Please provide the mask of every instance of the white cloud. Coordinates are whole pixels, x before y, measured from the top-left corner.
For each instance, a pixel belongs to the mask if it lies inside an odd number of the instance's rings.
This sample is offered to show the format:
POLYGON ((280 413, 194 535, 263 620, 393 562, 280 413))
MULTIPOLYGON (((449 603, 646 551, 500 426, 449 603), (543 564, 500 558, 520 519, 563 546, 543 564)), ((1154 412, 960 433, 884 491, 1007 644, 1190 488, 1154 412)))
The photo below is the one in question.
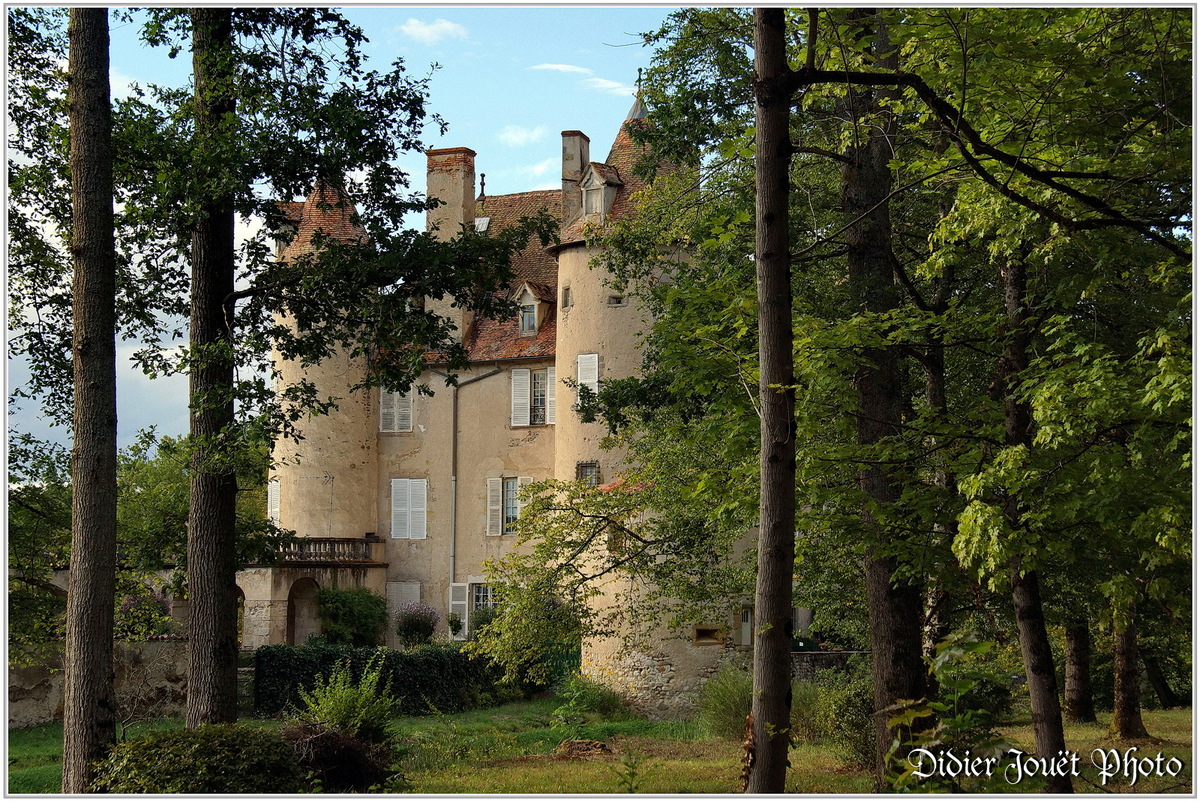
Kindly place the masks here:
POLYGON ((544 70, 589 75, 593 74, 593 70, 583 67, 574 65, 564 64, 542 63, 544 64, 535 65, 528 68, 534 70, 544 70))
POLYGON ((550 157, 539 163, 518 168, 517 172, 523 175, 542 176, 561 162, 558 158, 550 157))
POLYGON ((534 128, 528 128, 517 125, 507 125, 499 132, 498 137, 501 142, 512 147, 519 147, 539 141, 546 135, 546 126, 538 126, 534 128))
POLYGON ((110 83, 112 99, 115 101, 127 98, 132 96, 132 89, 135 79, 115 69, 110 69, 110 83))
POLYGON ((465 39, 468 35, 467 29, 462 25, 443 19, 439 19, 432 23, 426 23, 414 18, 409 18, 399 29, 404 35, 428 45, 433 45, 447 38, 454 38, 465 39))
POLYGON ((632 86, 601 78, 588 78, 584 82, 589 88, 603 93, 621 96, 631 96, 635 94, 636 88, 632 86))

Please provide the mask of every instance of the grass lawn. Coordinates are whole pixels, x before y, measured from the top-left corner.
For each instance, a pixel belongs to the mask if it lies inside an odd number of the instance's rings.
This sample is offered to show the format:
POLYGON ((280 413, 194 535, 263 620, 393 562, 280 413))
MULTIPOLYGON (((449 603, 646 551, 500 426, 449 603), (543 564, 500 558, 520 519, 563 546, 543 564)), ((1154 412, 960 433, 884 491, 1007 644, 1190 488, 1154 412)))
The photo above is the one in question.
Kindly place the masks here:
MULTIPOLYGON (((415 794, 546 793, 550 794, 683 793, 728 794, 740 789, 741 742, 709 737, 691 722, 652 722, 642 719, 591 720, 568 727, 554 726, 555 699, 540 699, 454 715, 396 719, 396 726, 410 748, 402 762, 415 794), (565 738, 602 741, 611 751, 590 756, 569 758, 554 756, 555 747, 565 738)), ((1068 748, 1079 753, 1083 774, 1075 785, 1078 792, 1191 793, 1192 783, 1191 746, 1191 710, 1147 711, 1144 716, 1153 740, 1118 744, 1107 740, 1106 721, 1098 725, 1068 725, 1068 748), (1092 749, 1118 749, 1120 753, 1137 745, 1140 757, 1175 756, 1184 766, 1176 778, 1144 778, 1131 787, 1127 778, 1114 777, 1101 787, 1098 770, 1089 765, 1092 749)), ((57 793, 61 784, 61 726, 56 724, 9 732, 9 794, 57 793)), ((865 771, 844 764, 826 744, 798 744, 792 751, 787 791, 812 794, 862 794, 871 792, 871 779, 865 771)), ((1019 721, 1004 732, 1018 747, 1032 747, 1032 730, 1028 721, 1019 721)), ((183 726, 177 718, 134 727, 130 735, 183 726)), ((278 726, 278 721, 246 721, 263 726, 278 726)), ((1013 787, 1013 791, 1034 791, 1027 787, 1013 787)))

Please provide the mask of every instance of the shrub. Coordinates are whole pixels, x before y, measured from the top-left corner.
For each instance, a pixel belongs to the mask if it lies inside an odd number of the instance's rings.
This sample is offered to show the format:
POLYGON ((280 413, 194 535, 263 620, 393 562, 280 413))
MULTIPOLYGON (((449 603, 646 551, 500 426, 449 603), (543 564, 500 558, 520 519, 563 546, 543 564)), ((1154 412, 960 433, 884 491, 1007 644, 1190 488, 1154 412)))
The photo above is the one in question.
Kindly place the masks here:
POLYGON ((382 686, 397 700, 397 712, 402 715, 425 715, 431 712, 458 712, 513 697, 513 691, 497 684, 501 673, 484 659, 469 656, 461 651, 460 644, 423 645, 403 652, 382 648, 361 648, 317 643, 301 647, 278 645, 260 647, 256 652, 255 707, 260 714, 271 715, 302 704, 301 691, 311 691, 320 677, 327 676, 340 661, 348 661, 351 676, 356 682, 375 655, 380 655, 382 686))
POLYGON ((396 631, 402 643, 407 647, 413 647, 430 641, 435 631, 439 618, 438 614, 431 606, 418 602, 409 602, 399 606, 395 611, 396 631))
POLYGON ((346 590, 321 588, 317 591, 318 616, 321 622, 324 639, 330 643, 357 646, 370 646, 380 644, 387 625, 387 603, 385 599, 367 588, 360 587, 346 590))
POLYGON ((594 713, 609 719, 628 717, 629 710, 623 699, 611 688, 603 683, 576 672, 571 674, 559 683, 557 694, 571 704, 574 709, 580 712, 594 713))
POLYGON ((92 791, 120 794, 292 794, 304 790, 305 781, 292 750, 278 732, 235 725, 205 725, 192 729, 155 733, 118 744, 101 765, 92 791))
POLYGON ((159 593, 139 582, 126 580, 123 588, 117 589, 128 591, 117 596, 114 612, 114 640, 144 641, 151 637, 175 632, 179 627, 170 615, 170 604, 165 593, 159 593))
POLYGON ((336 731, 375 744, 388 744, 392 739, 390 722, 397 702, 384 683, 382 677, 382 654, 375 653, 357 679, 351 673, 349 660, 340 661, 328 675, 319 678, 311 691, 300 690, 301 706, 294 717, 301 723, 336 731))
POLYGON ((839 757, 858 766, 872 766, 875 759, 875 729, 873 684, 868 670, 860 666, 848 672, 834 671, 819 672, 817 684, 821 689, 816 713, 822 724, 826 737, 839 757))
POLYGON ((750 715, 753 683, 750 671, 734 666, 726 666, 711 676, 701 689, 698 698, 698 716, 705 729, 713 736, 739 739, 744 736, 746 715, 750 715))

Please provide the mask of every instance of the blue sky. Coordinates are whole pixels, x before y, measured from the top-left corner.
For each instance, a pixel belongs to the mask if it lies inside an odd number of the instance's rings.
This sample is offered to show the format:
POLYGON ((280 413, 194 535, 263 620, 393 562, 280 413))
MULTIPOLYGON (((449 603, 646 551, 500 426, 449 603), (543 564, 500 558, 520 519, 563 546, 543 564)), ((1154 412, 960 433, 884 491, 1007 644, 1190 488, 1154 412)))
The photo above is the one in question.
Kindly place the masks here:
MULTIPOLYGON (((362 26, 370 41, 365 50, 372 64, 382 70, 399 56, 413 75, 424 76, 435 61, 441 68, 432 73, 429 110, 442 116, 450 126, 444 137, 431 128, 425 140, 428 147, 466 146, 477 152, 477 173, 485 173, 488 194, 500 194, 559 186, 560 131, 576 128, 591 137, 594 158, 603 158, 632 103, 638 68, 648 66, 652 51, 641 44, 641 33, 657 29, 671 11, 670 6, 466 7, 441 6, 343 7, 348 18, 362 26)), ((126 363, 136 345, 118 342, 118 393, 119 445, 129 445, 140 429, 156 424, 160 434, 182 435, 187 430, 186 377, 149 380, 126 363)), ((185 83, 191 61, 186 53, 171 61, 164 51, 150 51, 137 42, 137 25, 112 22, 112 83, 114 95, 126 92, 130 82, 185 83)), ((38 418, 36 407, 25 401, 24 408, 10 413, 9 428, 68 444, 69 429, 49 427, 38 418)), ((424 191, 424 156, 414 153, 400 163, 413 177, 413 188, 424 191)), ((20 384, 25 374, 20 364, 9 363, 8 382, 20 384)))

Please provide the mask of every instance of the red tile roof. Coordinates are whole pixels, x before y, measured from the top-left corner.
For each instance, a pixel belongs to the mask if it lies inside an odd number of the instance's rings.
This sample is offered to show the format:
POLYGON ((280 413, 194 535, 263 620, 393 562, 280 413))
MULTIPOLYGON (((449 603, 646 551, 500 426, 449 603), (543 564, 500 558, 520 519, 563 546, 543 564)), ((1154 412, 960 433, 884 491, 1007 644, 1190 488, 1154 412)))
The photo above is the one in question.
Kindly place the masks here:
POLYGON ((311 252, 314 238, 319 234, 341 241, 365 239, 366 233, 357 220, 357 213, 353 204, 340 189, 321 181, 315 187, 303 204, 291 202, 280 203, 280 207, 291 220, 298 210, 296 235, 280 255, 282 260, 292 259, 311 252))
MULTIPOLYGON (((544 210, 555 219, 561 216, 561 190, 553 189, 494 196, 480 196, 476 201, 476 218, 490 218, 489 231, 501 231, 516 224, 523 217, 532 217, 544 210)), ((533 239, 528 247, 513 256, 512 262, 514 280, 511 289, 516 290, 524 280, 557 288, 557 260, 545 251, 537 240, 533 239)))
POLYGON ((555 356, 556 338, 556 322, 555 307, 551 306, 537 335, 519 336, 519 319, 515 316, 502 320, 476 319, 468 345, 469 358, 474 362, 483 362, 504 359, 550 357, 555 356))

